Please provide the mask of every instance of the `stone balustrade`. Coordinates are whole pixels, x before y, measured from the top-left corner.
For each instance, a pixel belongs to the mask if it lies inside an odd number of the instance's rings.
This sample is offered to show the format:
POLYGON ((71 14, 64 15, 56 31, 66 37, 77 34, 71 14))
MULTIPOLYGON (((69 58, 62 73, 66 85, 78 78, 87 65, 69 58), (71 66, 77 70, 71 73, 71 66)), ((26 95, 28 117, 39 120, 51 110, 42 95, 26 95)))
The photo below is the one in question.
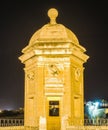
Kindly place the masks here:
MULTIPOLYGON (((85 125, 83 126, 80 125, 79 122, 78 123, 79 125, 73 126, 75 125, 69 124, 62 130, 108 130, 108 119, 103 119, 95 120, 85 119, 84 121, 85 125)), ((24 119, 0 119, 0 130, 43 130, 41 129, 40 129, 36 127, 28 126, 24 126, 24 119)))
POLYGON ((108 119, 85 119, 84 121, 84 125, 87 126, 108 126, 108 119))
POLYGON ((0 119, 0 127, 11 126, 23 126, 24 124, 24 119, 0 119))

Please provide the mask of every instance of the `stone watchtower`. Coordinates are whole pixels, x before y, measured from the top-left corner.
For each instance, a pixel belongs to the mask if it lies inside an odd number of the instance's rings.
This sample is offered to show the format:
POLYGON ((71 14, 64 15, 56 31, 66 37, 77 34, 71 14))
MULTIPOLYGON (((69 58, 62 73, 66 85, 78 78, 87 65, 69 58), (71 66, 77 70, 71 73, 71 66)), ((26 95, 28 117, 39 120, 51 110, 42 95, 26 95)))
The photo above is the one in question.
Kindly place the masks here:
POLYGON ((48 15, 50 19, 50 23, 47 24, 34 33, 29 42, 29 43, 22 51, 23 54, 19 58, 24 65, 25 65, 24 69, 25 73, 25 98, 24 111, 25 109, 24 124, 26 126, 32 126, 42 128, 49 130, 55 129, 56 130, 64 130, 65 126, 70 124, 75 126, 80 120, 80 125, 83 125, 84 113, 84 84, 83 86, 84 69, 83 65, 89 57, 85 53, 86 49, 80 45, 78 40, 74 33, 63 25, 56 23, 56 18, 58 15, 58 11, 53 8, 48 11, 48 15))

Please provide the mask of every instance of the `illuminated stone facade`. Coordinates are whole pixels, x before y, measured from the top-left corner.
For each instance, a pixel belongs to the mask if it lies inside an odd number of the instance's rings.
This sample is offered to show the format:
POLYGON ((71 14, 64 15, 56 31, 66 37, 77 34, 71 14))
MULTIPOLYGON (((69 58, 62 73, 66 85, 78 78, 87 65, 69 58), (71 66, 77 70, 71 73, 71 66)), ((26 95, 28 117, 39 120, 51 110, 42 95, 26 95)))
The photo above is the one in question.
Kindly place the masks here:
POLYGON ((77 121, 80 120, 80 125, 83 125, 84 115, 84 86, 83 82, 84 72, 84 68, 83 64, 86 62, 89 57, 85 53, 86 49, 80 45, 78 40, 76 36, 73 32, 63 25, 56 23, 56 18, 58 15, 58 11, 53 8, 48 11, 48 15, 50 19, 50 23, 45 25, 34 33, 29 42, 29 43, 22 51, 23 54, 19 58, 24 65, 25 65, 24 69, 25 73, 25 103, 24 107, 25 109, 24 126, 39 126, 43 130, 45 129, 50 130, 54 129, 57 130, 64 130, 67 124, 76 125, 77 121))

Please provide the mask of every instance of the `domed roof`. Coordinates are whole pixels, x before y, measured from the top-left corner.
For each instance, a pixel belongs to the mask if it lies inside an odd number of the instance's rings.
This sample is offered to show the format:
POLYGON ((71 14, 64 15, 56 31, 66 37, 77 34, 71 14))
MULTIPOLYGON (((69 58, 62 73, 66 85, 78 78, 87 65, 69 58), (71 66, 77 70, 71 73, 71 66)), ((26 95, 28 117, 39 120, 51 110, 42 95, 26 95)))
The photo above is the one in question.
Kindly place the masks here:
POLYGON ((79 42, 75 34, 69 29, 63 25, 61 24, 57 24, 56 21, 56 17, 58 16, 58 12, 55 8, 51 8, 48 12, 48 15, 50 19, 50 23, 49 23, 45 25, 34 33, 29 42, 29 45, 33 45, 40 42, 71 42, 75 44, 79 44, 79 42))

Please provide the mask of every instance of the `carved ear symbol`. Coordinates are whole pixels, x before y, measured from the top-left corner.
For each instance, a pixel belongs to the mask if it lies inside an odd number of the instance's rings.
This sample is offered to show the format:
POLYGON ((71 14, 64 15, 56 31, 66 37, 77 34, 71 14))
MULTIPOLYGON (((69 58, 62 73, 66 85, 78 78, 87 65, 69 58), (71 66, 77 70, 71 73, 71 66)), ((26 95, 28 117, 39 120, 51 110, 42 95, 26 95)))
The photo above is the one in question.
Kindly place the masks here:
POLYGON ((80 74, 80 69, 78 67, 75 71, 75 79, 78 80, 79 80, 80 74))
POLYGON ((29 72, 31 73, 27 74, 27 77, 31 80, 35 79, 34 78, 34 72, 29 72))

